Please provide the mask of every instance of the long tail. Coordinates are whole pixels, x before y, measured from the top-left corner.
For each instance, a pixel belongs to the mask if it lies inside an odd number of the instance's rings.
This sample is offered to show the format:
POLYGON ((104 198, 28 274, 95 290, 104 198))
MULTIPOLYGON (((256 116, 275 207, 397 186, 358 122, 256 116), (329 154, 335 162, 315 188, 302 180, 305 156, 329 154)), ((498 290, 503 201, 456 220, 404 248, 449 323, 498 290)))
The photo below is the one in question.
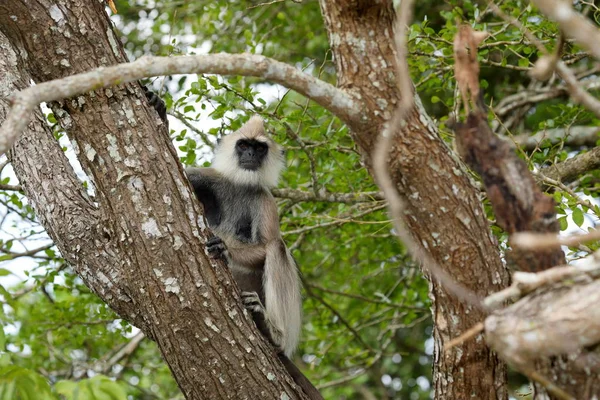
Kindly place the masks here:
POLYGON ((279 353, 278 356, 280 360, 283 364, 288 372, 295 382, 305 393, 309 399, 314 400, 323 400, 323 398, 319 392, 316 388, 291 360, 283 353, 279 353))
POLYGON ((302 310, 299 275, 295 262, 282 239, 270 242, 266 246, 265 268, 263 278, 263 284, 265 296, 266 319, 281 333, 280 344, 286 356, 290 357, 298 345, 301 328, 302 310))

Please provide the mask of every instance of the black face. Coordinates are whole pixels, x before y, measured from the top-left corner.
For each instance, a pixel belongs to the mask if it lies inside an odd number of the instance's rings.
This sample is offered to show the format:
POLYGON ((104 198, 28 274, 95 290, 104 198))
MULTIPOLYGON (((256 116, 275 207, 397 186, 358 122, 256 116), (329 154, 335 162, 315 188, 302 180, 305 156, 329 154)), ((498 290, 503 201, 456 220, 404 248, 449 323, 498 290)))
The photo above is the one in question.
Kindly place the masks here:
POLYGON ((260 168, 268 152, 268 145, 254 139, 241 139, 236 142, 235 148, 238 159, 238 163, 241 168, 254 171, 260 168))

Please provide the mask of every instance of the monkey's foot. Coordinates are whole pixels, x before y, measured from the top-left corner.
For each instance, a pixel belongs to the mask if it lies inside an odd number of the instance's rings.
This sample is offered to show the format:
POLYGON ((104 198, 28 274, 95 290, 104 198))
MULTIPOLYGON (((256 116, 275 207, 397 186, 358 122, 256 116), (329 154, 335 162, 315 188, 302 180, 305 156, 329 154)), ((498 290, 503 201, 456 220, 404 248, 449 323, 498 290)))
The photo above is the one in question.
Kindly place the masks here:
POLYGON ((242 297, 242 301, 246 309, 251 312, 254 320, 260 332, 271 342, 278 352, 282 351, 282 347, 281 345, 283 336, 283 332, 272 323, 269 320, 266 309, 262 303, 259 296, 256 292, 242 292, 241 297, 242 297))
POLYGON ((219 259, 217 258, 223 259, 227 261, 228 257, 227 258, 228 254, 226 246, 220 237, 214 236, 207 241, 206 246, 207 251, 210 257, 214 259, 219 259))
POLYGON ((150 105, 154 107, 162 121, 165 122, 167 121, 167 117, 166 106, 165 102, 155 93, 151 91, 143 84, 143 88, 147 99, 150 105))
POLYGON ((253 313, 262 314, 266 314, 266 310, 261 301, 260 298, 256 292, 242 292, 241 295, 243 304, 247 310, 253 313))

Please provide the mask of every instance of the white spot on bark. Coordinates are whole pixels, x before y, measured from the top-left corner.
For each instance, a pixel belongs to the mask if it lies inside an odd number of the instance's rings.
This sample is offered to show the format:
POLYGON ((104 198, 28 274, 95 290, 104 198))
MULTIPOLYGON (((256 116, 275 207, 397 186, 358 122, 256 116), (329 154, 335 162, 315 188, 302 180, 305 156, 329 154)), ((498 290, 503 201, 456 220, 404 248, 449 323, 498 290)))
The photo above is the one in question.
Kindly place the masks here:
POLYGON ((147 221, 142 224, 142 229, 148 238, 157 238, 162 236, 162 235, 155 220, 153 218, 149 218, 147 221))
POLYGON ((112 283, 108 277, 101 271, 100 270, 97 274, 99 281, 103 283, 105 287, 109 288, 113 286, 112 283))
POLYGON ((429 165, 431 169, 439 173, 440 171, 440 167, 437 163, 433 162, 430 162, 429 165))
POLYGON ((154 268, 153 271, 158 278, 161 278, 163 275, 162 271, 158 269, 154 268))
POLYGON ((205 325, 210 328, 217 333, 220 333, 220 331, 218 327, 213 323, 211 319, 207 317, 204 320, 205 325))
POLYGON ((85 150, 86 158, 91 162, 93 161, 97 153, 87 142, 85 145, 85 150))
POLYGON ((183 245, 183 242, 180 236, 175 235, 173 238, 174 240, 173 248, 176 250, 180 249, 183 245))
POLYGON ((461 210, 459 210, 456 214, 456 215, 459 220, 465 227, 470 228, 470 222, 472 221, 470 217, 467 215, 461 210))
POLYGON ((64 15, 63 13, 57 5, 53 4, 49 9, 49 14, 52 19, 60 26, 62 26, 65 24, 64 15))
POLYGON ((118 150, 117 141, 116 137, 113 135, 108 134, 106 136, 109 143, 109 145, 107 149, 111 158, 116 161, 121 161, 121 157, 118 150))
POLYGON ((274 381, 276 380, 276 376, 272 373, 271 372, 267 373, 267 379, 270 381, 274 381))
POLYGON ((164 282, 166 286, 166 292, 174 293, 175 294, 179 294, 180 292, 180 287, 178 281, 175 277, 168 277, 164 282))
POLYGON ((131 126, 136 126, 137 124, 137 120, 136 120, 134 111, 128 107, 124 109, 125 115, 128 121, 131 126))
POLYGON ((112 50, 114 55, 118 57, 120 57, 119 47, 117 43, 117 39, 115 37, 111 28, 109 27, 106 32, 107 37, 112 50))
POLYGON ((66 68, 70 68, 71 66, 71 65, 67 59, 61 59, 59 63, 60 63, 60 65, 66 68))
POLYGON ((283 392, 280 397, 280 400, 290 400, 290 398, 288 394, 284 392, 283 392))

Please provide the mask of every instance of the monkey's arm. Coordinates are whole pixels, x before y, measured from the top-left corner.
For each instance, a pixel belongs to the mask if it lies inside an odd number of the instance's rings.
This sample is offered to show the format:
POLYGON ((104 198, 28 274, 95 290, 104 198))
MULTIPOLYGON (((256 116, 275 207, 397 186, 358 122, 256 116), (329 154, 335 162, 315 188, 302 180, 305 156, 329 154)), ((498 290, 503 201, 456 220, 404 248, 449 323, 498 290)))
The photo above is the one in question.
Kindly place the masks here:
POLYGON ((214 191, 213 188, 213 183, 220 174, 212 168, 203 168, 187 167, 185 171, 197 197, 204 207, 205 215, 210 226, 217 226, 221 220, 221 210, 214 191))
POLYGON ((264 265, 266 256, 266 250, 265 245, 261 243, 253 245, 243 243, 234 239, 235 240, 227 240, 227 246, 228 254, 231 261, 235 263, 251 269, 262 269, 264 265))

